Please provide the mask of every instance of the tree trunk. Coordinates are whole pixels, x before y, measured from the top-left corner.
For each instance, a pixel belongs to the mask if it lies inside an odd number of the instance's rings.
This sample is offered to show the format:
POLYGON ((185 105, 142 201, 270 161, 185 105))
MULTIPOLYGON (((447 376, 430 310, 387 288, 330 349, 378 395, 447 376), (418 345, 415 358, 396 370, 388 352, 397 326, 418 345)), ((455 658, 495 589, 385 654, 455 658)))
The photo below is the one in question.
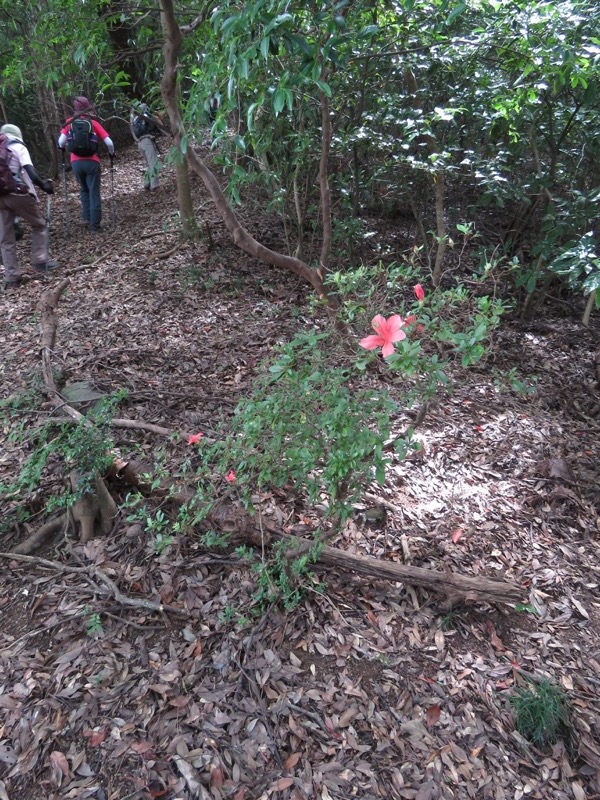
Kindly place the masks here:
MULTIPOLYGON (((241 224, 228 202, 217 180, 213 174, 188 143, 186 151, 187 162, 191 168, 202 180, 233 239, 236 246, 265 263, 294 272, 312 285, 321 297, 325 298, 331 308, 337 308, 335 300, 327 296, 320 273, 299 259, 273 251, 258 242, 241 224)), ((181 143, 185 136, 185 131, 177 98, 176 82, 177 59, 183 39, 182 31, 176 22, 172 0, 161 0, 162 17, 165 34, 164 54, 165 58, 165 73, 160 86, 176 144, 181 150, 181 143)))
MULTIPOLYGON (((444 196, 445 192, 445 174, 442 169, 438 169, 434 177, 435 197, 436 235, 437 244, 435 261, 432 276, 433 285, 437 287, 440 282, 443 266, 443 259, 447 243, 447 238, 445 224, 444 196)), ((423 104, 418 93, 418 85, 415 77, 410 67, 405 67, 404 74, 408 89, 413 95, 413 107, 423 112, 423 104)), ((428 133, 424 138, 428 148, 430 155, 435 155, 439 152, 435 138, 428 133)))
POLYGON ((56 143, 56 131, 61 128, 61 121, 58 115, 57 105, 53 89, 48 89, 45 85, 38 83, 36 87, 36 91, 45 141, 50 159, 50 167, 49 174, 55 179, 58 175, 58 149, 56 143))
POLYGON ((178 201, 183 238, 194 239, 198 237, 198 229, 191 195, 188 165, 183 155, 182 142, 184 132, 179 107, 177 73, 177 60, 183 39, 181 31, 175 20, 172 0, 161 0, 161 19, 164 36, 164 45, 163 49, 165 64, 165 69, 161 84, 161 92, 167 113, 168 113, 175 144, 179 152, 176 167, 178 201))
POLYGON ((329 102, 326 94, 322 91, 320 95, 322 124, 322 146, 319 170, 319 182, 321 198, 322 218, 323 236, 320 261, 321 278, 328 269, 332 240, 331 195, 328 177, 328 169, 331 140, 331 124, 329 102))
POLYGON ((115 60, 130 79, 130 85, 122 87, 129 97, 135 100, 143 100, 147 90, 147 81, 143 62, 132 46, 132 42, 135 42, 137 34, 125 21, 130 11, 129 4, 120 0, 110 0, 101 5, 98 12, 101 17, 110 17, 111 21, 107 23, 107 31, 115 56, 115 60))
POLYGON ((444 214, 445 175, 443 170, 439 170, 436 174, 435 179, 436 213, 436 225, 437 245, 435 261, 432 277, 433 286, 439 286, 442 274, 443 264, 443 260, 447 243, 444 214))

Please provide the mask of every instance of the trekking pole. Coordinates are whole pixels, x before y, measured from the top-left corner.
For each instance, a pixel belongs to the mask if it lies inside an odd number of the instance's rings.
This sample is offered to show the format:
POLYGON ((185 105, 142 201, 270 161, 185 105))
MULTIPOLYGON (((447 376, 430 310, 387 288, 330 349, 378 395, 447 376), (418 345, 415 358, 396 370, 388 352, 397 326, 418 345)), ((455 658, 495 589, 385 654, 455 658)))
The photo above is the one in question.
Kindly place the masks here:
POLYGON ((68 228, 68 199, 67 182, 66 169, 65 152, 62 148, 62 166, 63 178, 64 200, 64 212, 63 216, 64 228, 64 235, 66 239, 68 228))
POLYGON ((111 186, 111 200, 112 222, 112 230, 114 231, 116 228, 116 212, 115 208, 114 185, 114 169, 113 167, 114 155, 110 155, 110 164, 111 186))

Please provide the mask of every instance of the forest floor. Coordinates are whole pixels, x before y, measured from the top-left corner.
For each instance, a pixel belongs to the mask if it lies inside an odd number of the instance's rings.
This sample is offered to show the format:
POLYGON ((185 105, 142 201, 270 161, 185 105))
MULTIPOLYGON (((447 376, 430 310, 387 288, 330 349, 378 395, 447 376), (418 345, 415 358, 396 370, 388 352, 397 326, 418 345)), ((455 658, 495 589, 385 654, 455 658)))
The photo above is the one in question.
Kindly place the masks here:
MULTIPOLYGON (((364 487, 388 503, 384 517, 370 519, 368 502, 356 513, 334 546, 387 561, 510 580, 526 588, 527 605, 523 610, 479 604, 442 614, 438 596, 423 589, 317 569, 314 588, 292 612, 274 609, 253 617, 254 575, 234 549, 209 553, 198 538, 181 535, 159 556, 147 531, 123 512, 112 535, 81 545, 63 540, 40 556, 56 565, 4 559, 0 608, 0 800, 257 798, 318 799, 600 798, 600 461, 600 396, 593 363, 598 344, 598 316, 589 330, 580 326, 581 309, 553 302, 528 322, 506 316, 484 364, 461 374, 453 392, 433 407, 416 433, 424 449, 406 461, 391 460, 385 485, 364 487), (510 698, 530 678, 557 683, 571 702, 572 740, 540 752, 515 731, 510 698), (114 580, 124 595, 177 605, 188 617, 129 608, 103 593, 86 572, 64 571, 91 562, 114 580), (499 384, 495 371, 514 368, 532 383, 528 395, 499 384)), ((103 174, 105 232, 93 238, 78 226, 78 198, 70 175, 67 219, 60 191, 52 201, 51 254, 61 265, 49 281, 31 280, 19 292, 0 297, 0 382, 2 399, 40 386, 38 301, 43 290, 80 265, 58 307, 59 324, 53 362, 72 381, 89 381, 104 394, 127 388, 118 416, 160 425, 174 432, 212 434, 251 386, 258 364, 280 343, 315 325, 309 289, 292 276, 265 267, 236 250, 197 180, 192 181, 195 201, 211 238, 177 247, 174 175, 166 169, 161 193, 143 192, 141 157, 132 149, 115 162, 116 231, 111 231, 110 174, 103 174)), ((187 437, 167 437, 141 430, 114 429, 114 441, 124 459, 144 453, 150 462, 161 453, 167 467, 190 456, 187 437)), ((6 552, 45 520, 44 503, 61 481, 58 463, 43 476, 31 499, 32 519, 11 528, 1 547, 6 552)), ((7 441, 0 453, 0 482, 13 481, 28 449, 7 441)), ((243 220, 264 243, 282 246, 271 218, 255 210, 243 220)), ((273 513, 289 524, 314 514, 281 496, 269 498, 273 513)), ((26 412, 32 427, 50 412, 38 407, 26 412)), ((4 522, 14 511, 12 503, 3 502, 4 522)), ((28 234, 19 247, 27 259, 28 234)))

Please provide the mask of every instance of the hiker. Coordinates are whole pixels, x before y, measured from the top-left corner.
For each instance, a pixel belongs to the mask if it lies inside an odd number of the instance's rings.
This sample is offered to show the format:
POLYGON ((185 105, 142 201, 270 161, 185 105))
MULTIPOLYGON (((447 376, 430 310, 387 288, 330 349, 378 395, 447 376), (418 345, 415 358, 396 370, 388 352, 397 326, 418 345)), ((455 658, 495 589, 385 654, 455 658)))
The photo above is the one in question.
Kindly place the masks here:
POLYGON ((58 138, 58 148, 69 151, 71 166, 79 184, 82 210, 82 220, 92 233, 101 232, 101 196, 100 192, 101 176, 101 163, 98 154, 98 142, 103 141, 112 160, 115 153, 115 148, 111 138, 95 117, 95 111, 89 100, 84 96, 75 97, 73 107, 74 115, 66 120, 58 138))
POLYGON ((218 110, 220 107, 220 95, 213 95, 209 101, 209 121, 211 125, 216 121, 218 110))
POLYGON ((146 104, 142 104, 138 113, 132 108, 130 114, 130 125, 133 137, 146 162, 147 168, 144 174, 144 189, 155 192, 160 186, 159 174, 160 168, 159 154, 155 138, 160 135, 162 125, 159 117, 151 114, 146 104))
POLYGON ((0 155, 6 145, 7 164, 11 174, 6 178, 0 169, 0 249, 5 272, 4 288, 15 288, 25 280, 18 265, 15 220, 19 217, 29 223, 32 229, 31 246, 33 268, 36 273, 44 273, 57 267, 57 262, 48 260, 48 235, 47 224, 41 211, 34 186, 37 186, 50 196, 54 191, 52 182, 41 178, 34 168, 28 149, 24 144, 20 128, 12 124, 5 124, 0 129, 0 155))

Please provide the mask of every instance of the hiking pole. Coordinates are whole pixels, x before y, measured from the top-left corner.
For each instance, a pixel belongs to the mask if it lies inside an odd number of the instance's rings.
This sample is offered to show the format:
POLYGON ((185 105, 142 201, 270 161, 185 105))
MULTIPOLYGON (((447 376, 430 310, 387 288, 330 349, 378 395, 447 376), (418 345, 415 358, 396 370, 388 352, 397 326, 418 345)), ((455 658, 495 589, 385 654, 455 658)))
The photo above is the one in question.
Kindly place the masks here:
POLYGON ((64 212, 63 216, 64 228, 64 235, 66 239, 68 228, 68 198, 67 183, 66 168, 65 153, 64 149, 61 149, 62 155, 63 188, 64 190, 64 212))
POLYGON ((112 222, 112 230, 114 231, 116 228, 116 212, 115 208, 114 185, 114 167, 113 169, 114 154, 110 154, 110 164, 111 186, 111 200, 112 222))

